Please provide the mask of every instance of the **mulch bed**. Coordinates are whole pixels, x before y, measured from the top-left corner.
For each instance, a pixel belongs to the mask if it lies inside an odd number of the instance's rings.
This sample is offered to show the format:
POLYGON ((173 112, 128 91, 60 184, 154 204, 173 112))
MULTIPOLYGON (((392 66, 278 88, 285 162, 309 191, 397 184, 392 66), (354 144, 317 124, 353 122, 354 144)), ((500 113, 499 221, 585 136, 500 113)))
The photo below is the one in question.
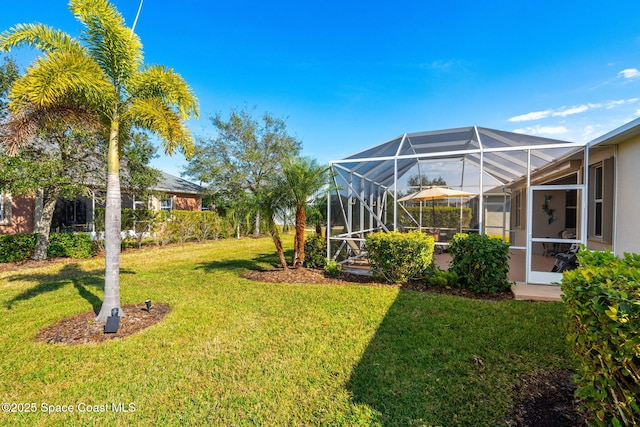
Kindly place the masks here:
POLYGON ((35 340, 47 343, 57 343, 75 345, 80 344, 95 343, 124 338, 159 322, 171 310, 168 305, 160 303, 153 303, 148 313, 144 304, 133 304, 121 306, 126 316, 121 317, 117 333, 104 333, 105 322, 96 322, 96 312, 90 311, 65 318, 39 331, 35 340))
POLYGON ((494 300, 504 300, 513 299, 513 292, 507 291, 494 294, 483 294, 474 292, 464 289, 451 289, 429 286, 424 283, 416 282, 411 282, 401 285, 397 285, 380 282, 370 275, 349 273, 341 273, 339 277, 329 277, 325 275, 324 270, 311 268, 293 268, 285 270, 281 268, 266 270, 255 270, 244 273, 241 277, 257 281, 275 283, 316 284, 361 284, 370 286, 391 287, 400 287, 401 289, 452 295, 476 299, 494 300))

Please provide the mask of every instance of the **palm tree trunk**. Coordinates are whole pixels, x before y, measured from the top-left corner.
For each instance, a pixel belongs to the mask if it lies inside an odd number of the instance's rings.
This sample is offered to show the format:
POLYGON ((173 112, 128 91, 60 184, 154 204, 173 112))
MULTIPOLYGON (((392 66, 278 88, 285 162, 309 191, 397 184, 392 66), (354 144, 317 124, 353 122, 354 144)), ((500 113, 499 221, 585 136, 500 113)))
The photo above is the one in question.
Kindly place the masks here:
POLYGON ((51 223, 57 200, 57 196, 54 194, 48 194, 45 200, 45 193, 41 190, 39 190, 40 196, 43 201, 43 205, 42 212, 36 220, 35 226, 36 240, 36 245, 32 259, 37 260, 43 260, 47 259, 48 248, 51 223))
POLYGON ((268 222, 269 226, 269 230, 273 240, 280 263, 283 269, 287 270, 288 268, 285 256, 284 250, 280 236, 276 223, 273 219, 269 219, 268 222))
POLYGON ((283 269, 287 270, 288 268, 286 260, 282 243, 279 234, 276 233, 275 235, 272 235, 273 240, 276 247, 276 249, 279 259, 281 265, 283 269))
POLYGON ((121 200, 119 170, 119 161, 118 142, 119 122, 115 119, 111 125, 109 143, 107 188, 105 220, 105 287, 103 304, 96 320, 105 321, 111 314, 112 309, 117 308, 120 316, 124 315, 120 305, 119 271, 121 244, 121 200))
POLYGON ((296 209, 296 222, 295 226, 296 230, 295 241, 294 243, 295 251, 294 268, 300 267, 303 265, 305 257, 304 246, 304 239, 306 223, 306 215, 304 207, 296 209))

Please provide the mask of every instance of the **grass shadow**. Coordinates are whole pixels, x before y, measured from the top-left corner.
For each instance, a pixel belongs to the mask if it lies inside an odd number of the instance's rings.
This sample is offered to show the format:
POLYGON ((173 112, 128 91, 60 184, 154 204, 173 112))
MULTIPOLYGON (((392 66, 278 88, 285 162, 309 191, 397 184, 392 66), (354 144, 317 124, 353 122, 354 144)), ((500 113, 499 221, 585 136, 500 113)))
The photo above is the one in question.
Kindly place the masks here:
POLYGON ((467 301, 461 298, 430 295, 408 290, 400 290, 348 380, 347 387, 355 403, 366 405, 374 410, 381 426, 439 425, 492 425, 496 410, 491 398, 495 395, 491 361, 486 363, 487 354, 494 354, 492 348, 495 342, 500 342, 499 334, 491 326, 491 322, 496 321, 488 303, 476 301, 467 301))
MULTIPOLYGON (((28 273, 13 275, 8 280, 14 282, 21 281, 32 282, 37 285, 26 290, 7 301, 6 305, 7 309, 11 309, 16 303, 28 300, 49 292, 53 292, 71 283, 76 289, 81 297, 91 304, 94 311, 98 310, 103 302, 93 293, 87 287, 98 288, 104 287, 104 271, 101 269, 87 271, 82 269, 78 263, 68 263, 61 270, 55 273, 28 273)), ((120 274, 136 274, 134 270, 121 269, 120 274)))
MULTIPOLYGON (((194 268, 201 269, 207 272, 211 272, 215 270, 252 270, 256 271, 271 268, 276 268, 280 266, 278 257, 275 251, 273 252, 263 253, 255 256, 251 259, 236 259, 213 261, 202 263, 194 268)), ((289 260, 291 260, 293 255, 293 250, 285 251, 285 257, 289 260)))

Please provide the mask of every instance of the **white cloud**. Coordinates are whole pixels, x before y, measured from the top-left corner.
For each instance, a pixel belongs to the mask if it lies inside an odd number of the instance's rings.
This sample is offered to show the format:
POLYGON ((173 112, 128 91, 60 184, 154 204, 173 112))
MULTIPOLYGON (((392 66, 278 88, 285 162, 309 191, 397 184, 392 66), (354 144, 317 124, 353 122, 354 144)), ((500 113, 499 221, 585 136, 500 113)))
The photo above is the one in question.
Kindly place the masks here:
POLYGON ((522 115, 516 116, 508 119, 508 121, 513 122, 521 122, 526 121, 539 120, 550 116, 554 112, 551 110, 547 110, 543 111, 540 111, 527 113, 522 115))
POLYGON ((617 107, 617 106, 625 104, 626 101, 624 100, 612 100, 606 102, 605 107, 607 109, 611 109, 617 107))
POLYGON ((619 72, 618 75, 619 76, 629 79, 638 78, 640 77, 640 71, 634 68, 628 68, 630 69, 626 69, 619 72))
POLYGON ((531 135, 556 135, 568 133, 568 129, 563 126, 545 126, 538 125, 519 129, 515 129, 514 132, 519 133, 531 135))
POLYGON ((561 109, 560 110, 553 113, 553 116, 560 117, 566 117, 570 115, 578 114, 586 111, 590 108, 589 105, 581 105, 573 107, 569 108, 565 108, 561 109))

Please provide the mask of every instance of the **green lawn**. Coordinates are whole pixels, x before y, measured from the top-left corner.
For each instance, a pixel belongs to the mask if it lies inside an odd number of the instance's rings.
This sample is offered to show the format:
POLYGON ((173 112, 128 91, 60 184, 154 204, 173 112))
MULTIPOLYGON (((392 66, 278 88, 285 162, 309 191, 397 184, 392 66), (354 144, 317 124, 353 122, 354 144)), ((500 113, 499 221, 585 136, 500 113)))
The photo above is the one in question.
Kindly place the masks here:
POLYGON ((128 252, 122 256, 121 288, 123 303, 140 303, 146 299, 168 303, 173 309, 161 323, 122 340, 81 346, 53 345, 33 342, 38 330, 61 318, 100 306, 103 259, 52 264, 48 267, 0 274, 0 390, 1 402, 36 405, 36 413, 0 413, 0 425, 348 425, 440 425, 499 426, 513 403, 512 387, 519 375, 539 368, 570 367, 565 346, 561 303, 491 302, 381 287, 354 285, 304 285, 257 283, 238 277, 245 269, 265 267, 276 261, 270 239, 246 239, 128 252), (42 405, 72 405, 73 413, 44 413, 42 405), (115 412, 112 403, 135 411, 115 412), (86 412, 93 407, 107 412, 86 412))

